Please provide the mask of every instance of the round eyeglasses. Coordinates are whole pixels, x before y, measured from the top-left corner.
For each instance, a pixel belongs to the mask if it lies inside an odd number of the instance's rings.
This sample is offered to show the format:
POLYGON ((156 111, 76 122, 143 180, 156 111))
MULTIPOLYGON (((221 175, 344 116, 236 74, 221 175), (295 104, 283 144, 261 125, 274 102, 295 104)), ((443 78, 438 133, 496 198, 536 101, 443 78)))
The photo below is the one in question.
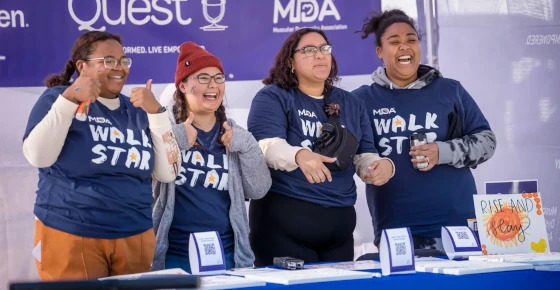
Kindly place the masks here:
POLYGON ((293 52, 294 54, 300 51, 302 51, 308 56, 312 56, 316 55, 317 51, 320 50, 322 54, 327 55, 331 54, 332 50, 332 46, 330 45, 323 45, 318 48, 315 46, 306 46, 302 48, 294 50, 293 52))
POLYGON ((115 69, 119 63, 119 61, 123 69, 130 69, 132 62, 132 58, 128 57, 124 57, 120 59, 120 61, 113 57, 107 56, 109 57, 90 58, 85 60, 103 60, 105 68, 110 69, 115 69))
POLYGON ((221 84, 225 82, 226 80, 226 78, 224 74, 219 73, 213 76, 210 75, 205 73, 203 73, 196 76, 187 78, 188 79, 197 79, 200 84, 209 84, 212 80, 213 79, 217 84, 221 84))

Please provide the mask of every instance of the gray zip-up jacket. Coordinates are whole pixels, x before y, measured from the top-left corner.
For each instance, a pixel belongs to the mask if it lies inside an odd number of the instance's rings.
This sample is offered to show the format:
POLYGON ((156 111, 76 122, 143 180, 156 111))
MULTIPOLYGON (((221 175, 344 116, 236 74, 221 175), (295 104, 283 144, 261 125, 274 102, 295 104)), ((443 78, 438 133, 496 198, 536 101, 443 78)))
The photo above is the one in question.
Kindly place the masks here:
MULTIPOLYGON (((490 130, 484 130, 484 131, 443 142, 439 141, 434 142, 438 145, 439 151, 439 159, 438 164, 446 164, 458 168, 467 167, 476 168, 476 166, 489 160, 493 155, 496 148, 496 135, 490 130)), ((384 67, 380 67, 373 72, 371 76, 372 80, 377 84, 392 89, 421 89, 428 85, 436 78, 442 77, 441 73, 436 69, 426 65, 420 65, 418 72, 419 78, 415 81, 405 87, 400 87, 388 79, 384 67)))
MULTIPOLYGON (((265 196, 271 186, 271 179, 270 172, 257 142, 250 132, 235 124, 231 118, 227 120, 233 130, 232 140, 228 154, 228 189, 231 201, 229 216, 234 234, 234 257, 235 267, 251 267, 254 262, 254 255, 249 242, 249 226, 246 209, 245 199, 259 199, 265 196)), ((175 183, 162 183, 155 180, 152 185, 155 201, 153 212, 153 220, 156 237, 156 247, 151 270, 161 270, 165 268, 165 258, 169 246, 168 237, 169 229, 174 216, 175 196, 175 183)), ((172 117, 172 129, 181 150, 190 150, 186 130, 183 124, 176 124, 172 117)))

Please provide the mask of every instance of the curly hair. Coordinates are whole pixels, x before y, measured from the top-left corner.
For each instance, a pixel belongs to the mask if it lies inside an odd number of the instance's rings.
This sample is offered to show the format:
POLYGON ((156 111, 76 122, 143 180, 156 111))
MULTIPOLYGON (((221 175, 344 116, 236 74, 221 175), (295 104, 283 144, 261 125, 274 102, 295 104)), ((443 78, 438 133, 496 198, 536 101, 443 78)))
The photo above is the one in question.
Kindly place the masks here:
POLYGON ((106 32, 98 31, 91 31, 80 36, 74 43, 71 54, 71 60, 67 61, 65 67, 60 75, 52 74, 48 76, 44 83, 48 88, 61 85, 69 85, 71 84, 70 80, 75 72, 79 75, 76 66, 76 62, 80 60, 85 60, 92 54, 96 47, 97 42, 109 40, 115 40, 122 44, 122 41, 120 36, 106 32))
MULTIPOLYGON (((187 120, 188 116, 188 111, 189 105, 187 101, 186 96, 178 87, 173 96, 175 102, 175 106, 174 113, 176 124, 183 123, 187 120)), ((225 108, 222 102, 216 112, 217 121, 219 122, 220 126, 219 132, 223 133, 224 130, 223 125, 227 120, 227 117, 225 112, 225 108)), ((197 142, 195 142, 194 146, 199 149, 203 147, 197 142)), ((219 144, 224 145, 220 137, 218 139, 219 144)))
POLYGON ((362 39, 366 39, 370 34, 375 34, 375 43, 378 47, 382 47, 381 38, 387 28, 393 24, 398 23, 404 23, 410 25, 416 32, 419 40, 420 40, 420 36, 415 26, 415 21, 410 17, 403 11, 399 9, 394 9, 390 10, 386 10, 381 13, 375 13, 370 17, 365 19, 363 26, 361 31, 357 31, 362 33, 362 39))
MULTIPOLYGON (((294 32, 286 39, 277 55, 276 55, 274 64, 269 72, 269 76, 265 78, 262 82, 264 85, 274 84, 284 89, 298 87, 299 82, 295 74, 291 73, 291 60, 293 57, 293 52, 297 47, 302 37, 309 33, 317 33, 321 35, 330 46, 331 44, 323 31, 318 29, 310 28, 303 28, 294 32)), ((338 67, 334 56, 332 56, 332 62, 330 74, 325 81, 325 87, 328 88, 334 86, 334 83, 339 81, 338 72, 338 67)))

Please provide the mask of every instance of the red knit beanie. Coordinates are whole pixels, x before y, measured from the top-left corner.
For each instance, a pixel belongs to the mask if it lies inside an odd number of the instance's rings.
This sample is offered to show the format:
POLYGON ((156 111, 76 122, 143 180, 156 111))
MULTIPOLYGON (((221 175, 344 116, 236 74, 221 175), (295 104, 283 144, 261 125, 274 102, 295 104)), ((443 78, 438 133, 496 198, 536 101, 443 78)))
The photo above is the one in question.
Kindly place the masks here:
POLYGON ((186 42, 181 44, 180 49, 175 76, 175 86, 178 87, 179 83, 187 77, 197 71, 204 68, 209 67, 217 67, 224 74, 224 70, 221 63, 219 59, 195 43, 193 42, 186 42))

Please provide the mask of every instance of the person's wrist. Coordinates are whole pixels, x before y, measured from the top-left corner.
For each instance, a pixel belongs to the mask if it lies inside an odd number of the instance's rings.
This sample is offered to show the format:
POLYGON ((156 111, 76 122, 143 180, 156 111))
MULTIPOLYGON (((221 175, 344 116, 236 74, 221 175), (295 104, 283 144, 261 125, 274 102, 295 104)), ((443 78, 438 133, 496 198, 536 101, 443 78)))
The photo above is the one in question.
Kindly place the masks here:
POLYGON ((165 107, 162 106, 158 104, 157 106, 155 105, 149 109, 150 110, 146 113, 152 114, 156 114, 160 113, 165 112, 165 107))
POLYGON ((307 150, 305 148, 301 148, 296 152, 295 157, 295 161, 298 166, 299 166, 298 157, 301 157, 302 152, 307 150))
POLYGON ((78 103, 74 97, 69 93, 65 91, 61 95, 66 99, 72 102, 77 104, 78 103))

